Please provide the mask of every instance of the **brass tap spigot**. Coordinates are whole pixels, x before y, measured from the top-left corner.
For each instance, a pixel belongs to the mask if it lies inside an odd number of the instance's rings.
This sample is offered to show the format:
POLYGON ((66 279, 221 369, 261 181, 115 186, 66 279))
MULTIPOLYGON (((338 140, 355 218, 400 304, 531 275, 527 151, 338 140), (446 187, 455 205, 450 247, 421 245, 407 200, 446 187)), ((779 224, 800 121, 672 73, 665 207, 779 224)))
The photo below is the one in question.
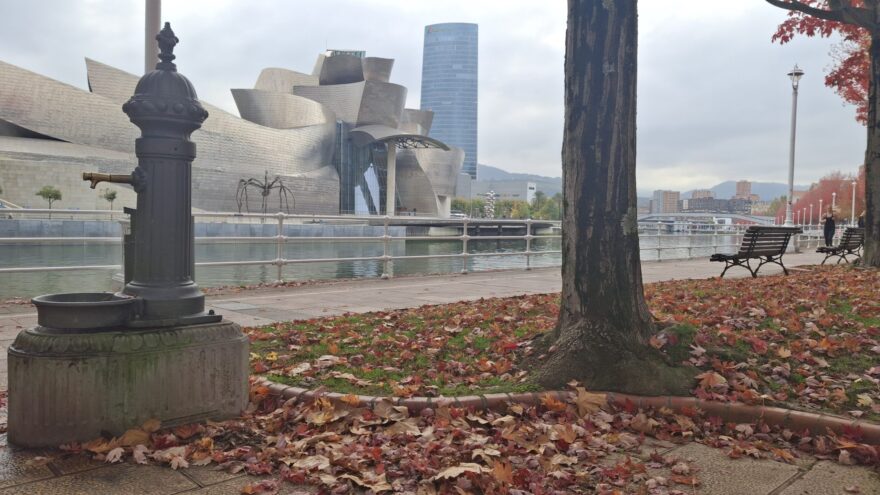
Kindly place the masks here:
POLYGON ((90 188, 95 189, 97 184, 101 182, 122 183, 133 184, 133 179, 132 175, 109 174, 95 173, 83 173, 83 180, 91 182, 90 188))

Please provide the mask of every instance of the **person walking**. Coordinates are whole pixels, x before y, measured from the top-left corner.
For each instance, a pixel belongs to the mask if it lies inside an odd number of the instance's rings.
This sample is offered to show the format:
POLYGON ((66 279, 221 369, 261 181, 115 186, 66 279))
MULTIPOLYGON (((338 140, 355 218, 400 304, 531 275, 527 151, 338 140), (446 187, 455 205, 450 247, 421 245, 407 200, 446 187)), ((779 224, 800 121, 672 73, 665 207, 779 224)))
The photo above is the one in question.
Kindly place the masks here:
POLYGON ((857 226, 860 228, 865 228, 865 219, 866 211, 863 210, 861 214, 859 216, 857 220, 857 226))
POLYGON ((830 206, 824 216, 823 223, 823 230, 825 242, 825 246, 831 247, 836 228, 835 221, 833 215, 833 211, 830 206))

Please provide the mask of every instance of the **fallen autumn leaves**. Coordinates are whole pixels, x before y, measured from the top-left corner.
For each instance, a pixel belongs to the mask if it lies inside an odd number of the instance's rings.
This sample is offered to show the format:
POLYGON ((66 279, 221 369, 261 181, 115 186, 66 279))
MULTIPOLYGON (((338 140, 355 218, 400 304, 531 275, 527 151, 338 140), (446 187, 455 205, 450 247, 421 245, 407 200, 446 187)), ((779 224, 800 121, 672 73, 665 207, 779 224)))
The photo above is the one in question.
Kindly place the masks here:
MULTIPOLYGON (((633 406, 601 409, 580 390, 565 402, 547 394, 539 406, 510 405, 505 412, 479 411, 443 406, 414 414, 385 400, 369 410, 355 399, 338 406, 323 398, 301 403, 272 396, 266 387, 254 385, 250 409, 238 420, 153 431, 149 424, 117 438, 66 446, 69 450, 90 452, 110 462, 126 459, 167 464, 176 469, 195 464, 215 464, 219 469, 273 477, 246 486, 243 493, 273 493, 282 481, 312 485, 329 494, 360 490, 434 493, 688 493, 701 482, 698 468, 686 460, 654 453, 645 440, 678 443, 694 441, 721 448, 731 457, 747 456, 793 463, 803 454, 840 462, 878 465, 879 447, 862 444, 857 428, 839 435, 822 432, 794 431, 761 423, 728 423, 697 410, 638 409, 633 406)), ((880 273, 836 267, 788 276, 755 279, 686 281, 649 285, 646 289, 650 307, 663 327, 651 344, 702 369, 693 394, 706 400, 774 403, 872 418, 877 417, 880 343, 880 273)), ((552 327, 558 309, 555 296, 543 295, 311 321, 250 330, 255 352, 252 362, 257 371, 282 370, 278 376, 309 378, 312 386, 342 384, 361 394, 385 389, 402 396, 462 389, 488 392, 492 387, 523 386, 523 371, 516 368, 519 358, 528 352, 530 339, 552 327)))

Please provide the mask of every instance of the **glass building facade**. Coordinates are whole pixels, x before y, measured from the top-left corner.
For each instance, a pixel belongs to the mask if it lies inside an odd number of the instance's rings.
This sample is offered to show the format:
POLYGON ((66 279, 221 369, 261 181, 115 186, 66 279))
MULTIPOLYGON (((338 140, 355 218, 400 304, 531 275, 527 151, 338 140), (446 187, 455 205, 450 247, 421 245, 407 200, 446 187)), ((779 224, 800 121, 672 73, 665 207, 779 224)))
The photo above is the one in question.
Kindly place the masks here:
POLYGON ((433 123, 429 135, 448 144, 463 149, 465 153, 464 162, 461 172, 476 178, 477 151, 478 85, 478 25, 469 23, 444 23, 425 26, 421 94, 421 109, 434 111, 433 123))

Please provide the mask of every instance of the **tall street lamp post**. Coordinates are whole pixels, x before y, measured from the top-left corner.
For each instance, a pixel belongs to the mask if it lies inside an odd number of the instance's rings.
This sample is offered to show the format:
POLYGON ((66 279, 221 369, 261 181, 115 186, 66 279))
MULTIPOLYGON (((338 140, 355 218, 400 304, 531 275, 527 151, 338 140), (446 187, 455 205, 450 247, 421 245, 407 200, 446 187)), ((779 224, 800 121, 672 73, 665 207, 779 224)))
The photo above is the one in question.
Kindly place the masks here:
POLYGON ((812 226, 813 224, 813 205, 812 202, 809 206, 809 212, 810 210, 809 217, 809 225, 812 226))
POLYGON ((797 104, 799 81, 804 74, 804 71, 800 69, 795 65, 792 71, 787 74, 790 78, 792 82, 792 105, 790 146, 789 167, 789 192, 787 200, 785 226, 792 226, 792 211, 793 191, 794 171, 796 126, 797 104))
POLYGON ((835 212, 836 208, 836 198, 837 194, 838 193, 834 192, 832 194, 832 216, 835 212))
POLYGON ((819 202, 819 216, 820 222, 823 217, 824 213, 822 209, 823 201, 823 199, 820 199, 819 202))
POLYGON ((852 195, 851 218, 851 225, 855 227, 855 211, 856 195, 856 191, 857 181, 853 180, 852 183, 852 195))

